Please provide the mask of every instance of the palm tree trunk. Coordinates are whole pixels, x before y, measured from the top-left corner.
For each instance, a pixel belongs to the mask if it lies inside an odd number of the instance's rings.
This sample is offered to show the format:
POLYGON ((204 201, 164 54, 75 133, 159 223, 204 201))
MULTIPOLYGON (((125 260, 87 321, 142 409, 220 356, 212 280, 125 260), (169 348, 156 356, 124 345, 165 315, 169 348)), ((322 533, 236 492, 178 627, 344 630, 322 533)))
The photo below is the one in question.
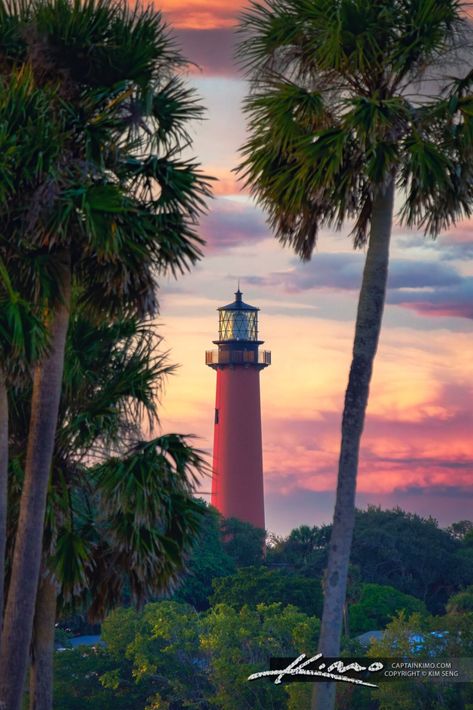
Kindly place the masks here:
POLYGON ((345 601, 343 609, 343 620, 344 632, 346 637, 349 638, 350 633, 349 620, 349 606, 347 601, 345 601))
POLYGON ((53 670, 54 638, 56 614, 56 589, 51 580, 43 578, 40 583, 37 596, 32 645, 32 661, 29 680, 29 710, 52 710, 53 704, 53 670))
POLYGON ((8 477, 8 401, 6 383, 4 371, 0 364, 0 638, 3 619, 4 597, 5 575, 5 560, 6 544, 7 522, 8 477))
MULTIPOLYGON (((324 602, 318 650, 326 657, 337 657, 339 653, 349 563, 355 516, 355 499, 360 440, 363 429, 373 365, 379 338, 386 292, 395 185, 392 179, 387 187, 376 196, 373 202, 369 242, 358 306, 353 353, 348 385, 346 392, 342 424, 342 435, 335 509, 327 567, 324 579, 324 602)), ((311 710, 333 710, 335 702, 336 683, 315 683, 311 710)))
POLYGON ((19 519, 15 543, 11 576, 5 612, 0 658, 0 709, 5 710, 20 710, 27 667, 41 562, 44 519, 49 478, 54 446, 63 370, 65 342, 68 327, 71 284, 70 258, 64 258, 60 266, 60 283, 62 299, 53 312, 50 327, 50 351, 47 357, 36 366, 34 375, 31 413, 23 488, 21 497, 19 519))

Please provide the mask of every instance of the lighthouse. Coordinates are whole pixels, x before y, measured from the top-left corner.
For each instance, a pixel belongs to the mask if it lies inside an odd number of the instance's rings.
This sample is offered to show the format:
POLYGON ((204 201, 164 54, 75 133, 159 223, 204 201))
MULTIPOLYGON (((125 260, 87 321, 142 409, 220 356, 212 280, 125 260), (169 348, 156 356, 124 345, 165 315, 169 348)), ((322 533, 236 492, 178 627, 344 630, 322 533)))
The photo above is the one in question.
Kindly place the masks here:
POLYGON ((206 364, 216 371, 216 396, 214 426, 214 442, 211 502, 225 518, 234 517, 260 528, 265 528, 260 391, 260 371, 271 364, 271 352, 259 349, 263 342, 258 337, 258 308, 247 304, 242 299, 242 293, 238 287, 234 302, 219 308, 219 327, 218 340, 213 341, 219 348, 206 352, 206 364))

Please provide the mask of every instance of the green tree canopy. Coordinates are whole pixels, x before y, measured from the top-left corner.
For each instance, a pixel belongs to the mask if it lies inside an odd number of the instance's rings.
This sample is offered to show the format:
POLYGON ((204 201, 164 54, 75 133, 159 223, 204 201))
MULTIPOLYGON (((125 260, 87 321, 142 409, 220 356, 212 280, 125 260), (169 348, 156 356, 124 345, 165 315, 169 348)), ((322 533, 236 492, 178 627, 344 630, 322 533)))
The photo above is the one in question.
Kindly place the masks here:
POLYGON ((405 512, 401 509, 383 510, 377 507, 370 507, 365 511, 357 511, 351 560, 360 567, 362 579, 366 582, 393 586, 400 591, 423 600, 431 612, 441 612, 451 593, 459 587, 472 581, 473 567, 461 557, 462 543, 440 528, 436 520, 405 512))
POLYGON ((290 565, 302 574, 321 577, 326 564, 331 529, 331 525, 313 526, 302 525, 292 530, 286 538, 279 538, 267 549, 267 561, 290 565))
POLYGON ((216 509, 209 506, 200 531, 194 542, 187 565, 187 571, 181 578, 180 583, 173 597, 177 601, 187 602, 201 612, 209 607, 209 598, 213 591, 212 583, 214 579, 233 574, 236 567, 233 558, 226 552, 221 533, 221 518, 216 509))
POLYGON ((102 710, 113 710, 113 697, 117 700, 115 707, 137 710, 181 710, 188 708, 227 710, 287 710, 287 695, 284 686, 263 682, 250 683, 247 679, 251 673, 267 669, 270 656, 291 656, 314 649, 319 628, 319 619, 302 613, 294 607, 277 604, 261 604, 252 609, 246 606, 238 610, 221 603, 208 612, 198 613, 190 605, 167 601, 147 604, 142 612, 126 609, 118 609, 111 613, 103 625, 104 648, 62 652, 56 658, 56 707, 60 710, 98 707, 102 710))
POLYGON ((221 528, 225 551, 234 561, 237 567, 255 565, 261 564, 263 560, 265 539, 266 535, 265 530, 255 527, 249 523, 235 518, 227 518, 222 520, 222 524, 221 528))
POLYGON ((320 616, 322 609, 322 593, 320 581, 283 571, 277 571, 261 566, 241 568, 233 575, 214 579, 212 584, 214 592, 210 599, 211 606, 223 603, 236 609, 241 609, 245 604, 253 608, 262 603, 266 604, 277 603, 294 606, 302 612, 311 616, 320 616))
POLYGON ((447 603, 446 609, 448 613, 459 614, 473 614, 473 585, 470 586, 462 590, 451 596, 447 603))
MULTIPOLYGON (((412 658, 418 655, 430 658, 461 658, 470 657, 473 652, 473 614, 424 617, 417 613, 410 615, 400 613, 388 626, 382 639, 373 643, 367 653, 371 658, 390 657, 412 658)), ((458 710, 458 708, 469 708, 473 700, 473 689, 471 683, 435 683, 417 680, 413 681, 380 684, 379 690, 372 692, 373 697, 379 704, 379 710, 458 710)))
POLYGON ((368 583, 364 583, 361 588, 361 592, 358 602, 349 606, 350 631, 355 634, 373 630, 383 629, 399 611, 403 611, 407 614, 419 613, 427 616, 427 610, 423 602, 411 595, 405 594, 392 587, 368 583))
MULTIPOLYGON (((436 520, 407 512, 399 508, 386 510, 370 505, 366 510, 356 510, 351 563, 359 567, 362 582, 391 586, 404 593, 412 595, 423 601, 431 612, 441 612, 451 594, 473 583, 473 545, 470 540, 469 521, 460 521, 461 535, 452 534, 453 526, 445 530, 439 527, 436 520)), ((280 538, 268 551, 267 560, 288 566, 299 574, 321 579, 327 557, 331 526, 327 525, 319 527, 302 526, 294 530, 285 538, 280 538)))
POLYGON ((227 710, 284 710, 287 701, 281 686, 262 682, 249 683, 247 679, 250 674, 267 669, 270 656, 296 656, 303 652, 310 653, 315 649, 320 625, 316 617, 308 616, 291 606, 284 607, 280 604, 258 604, 255 609, 244 605, 239 611, 222 603, 211 609, 206 618, 206 625, 201 642, 204 648, 210 655, 210 668, 215 690, 214 698, 218 706, 227 710))
POLYGON ((210 679, 207 672, 208 662, 200 643, 202 620, 198 613, 190 605, 167 601, 147 604, 142 613, 132 613, 128 610, 120 609, 110 615, 103 626, 103 638, 116 664, 115 670, 101 676, 100 681, 105 688, 111 688, 124 693, 132 679, 137 685, 148 688, 150 707, 174 709, 196 707, 208 708, 207 700, 211 695, 210 679))

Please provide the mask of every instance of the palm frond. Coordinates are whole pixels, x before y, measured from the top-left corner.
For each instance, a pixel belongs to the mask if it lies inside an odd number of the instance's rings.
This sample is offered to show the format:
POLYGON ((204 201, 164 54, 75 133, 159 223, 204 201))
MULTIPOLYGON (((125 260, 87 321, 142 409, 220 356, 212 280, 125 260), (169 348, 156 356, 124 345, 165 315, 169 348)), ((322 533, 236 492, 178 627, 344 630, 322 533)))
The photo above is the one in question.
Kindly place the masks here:
POLYGON ((410 97, 407 88, 430 72, 428 79, 443 76, 469 30, 458 0, 406 0, 342 0, 332 3, 325 0, 269 0, 264 3, 253 1, 241 17, 238 58, 248 73, 250 91, 243 107, 248 119, 249 138, 242 148, 242 161, 237 170, 268 215, 268 221, 282 243, 291 246, 302 259, 310 258, 321 226, 339 228, 347 219, 354 220, 354 247, 367 243, 374 195, 399 171, 398 184, 409 191, 402 215, 411 224, 417 223, 433 235, 462 214, 468 214, 468 161, 461 156, 470 155, 473 134, 468 105, 470 78, 456 81, 443 101, 450 108, 441 112, 434 98, 410 97), (434 125, 430 148, 422 132, 430 120, 434 125))

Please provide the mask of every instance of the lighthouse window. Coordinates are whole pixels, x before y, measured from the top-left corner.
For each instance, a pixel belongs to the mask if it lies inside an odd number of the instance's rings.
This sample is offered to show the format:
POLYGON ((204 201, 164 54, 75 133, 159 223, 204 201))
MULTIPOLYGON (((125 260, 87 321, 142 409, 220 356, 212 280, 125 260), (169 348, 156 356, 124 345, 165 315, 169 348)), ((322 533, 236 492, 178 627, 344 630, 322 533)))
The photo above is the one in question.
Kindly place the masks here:
POLYGON ((217 407, 215 410, 215 424, 218 424, 219 422, 219 411, 217 407))
POLYGON ((220 331, 219 335, 221 340, 241 340, 246 341, 253 340, 257 340, 257 317, 256 312, 244 311, 224 310, 220 312, 220 331))

